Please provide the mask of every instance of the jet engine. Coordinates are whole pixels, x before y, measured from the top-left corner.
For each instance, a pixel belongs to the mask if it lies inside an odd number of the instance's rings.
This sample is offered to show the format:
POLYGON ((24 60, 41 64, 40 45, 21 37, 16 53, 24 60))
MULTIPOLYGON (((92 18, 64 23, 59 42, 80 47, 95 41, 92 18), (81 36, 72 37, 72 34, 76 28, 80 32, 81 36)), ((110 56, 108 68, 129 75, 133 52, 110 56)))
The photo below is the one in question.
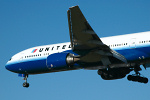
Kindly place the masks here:
POLYGON ((55 69, 65 69, 70 67, 75 63, 74 60, 74 55, 69 53, 54 53, 56 54, 52 54, 47 57, 47 59, 46 63, 48 67, 48 68, 55 69))

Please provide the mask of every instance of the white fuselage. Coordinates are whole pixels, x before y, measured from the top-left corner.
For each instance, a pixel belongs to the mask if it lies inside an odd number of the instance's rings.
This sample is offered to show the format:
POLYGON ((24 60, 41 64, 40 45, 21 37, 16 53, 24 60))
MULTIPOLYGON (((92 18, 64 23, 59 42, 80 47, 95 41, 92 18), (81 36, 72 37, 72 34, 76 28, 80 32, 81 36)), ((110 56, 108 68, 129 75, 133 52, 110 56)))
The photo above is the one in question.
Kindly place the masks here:
MULTIPOLYGON (((127 60, 128 61, 133 61, 138 60, 149 59, 150 57, 150 50, 149 52, 150 44, 150 40, 149 35, 150 37, 150 31, 146 32, 144 32, 131 34, 123 35, 108 37, 101 38, 102 42, 107 45, 112 49, 118 52, 124 56, 127 60), (133 54, 134 52, 135 54, 135 55, 133 54), (149 50, 146 50, 147 49, 149 50)), ((8 61, 7 65, 18 64, 18 63, 29 62, 37 61, 41 59, 47 59, 48 56, 55 53, 66 52, 71 53, 73 52, 71 48, 71 44, 70 42, 66 42, 66 43, 55 44, 49 45, 39 46, 31 48, 28 49, 18 53, 11 58, 10 61, 8 61)), ((150 63, 149 60, 148 63, 150 63)), ((20 69, 21 71, 21 68, 20 69)))

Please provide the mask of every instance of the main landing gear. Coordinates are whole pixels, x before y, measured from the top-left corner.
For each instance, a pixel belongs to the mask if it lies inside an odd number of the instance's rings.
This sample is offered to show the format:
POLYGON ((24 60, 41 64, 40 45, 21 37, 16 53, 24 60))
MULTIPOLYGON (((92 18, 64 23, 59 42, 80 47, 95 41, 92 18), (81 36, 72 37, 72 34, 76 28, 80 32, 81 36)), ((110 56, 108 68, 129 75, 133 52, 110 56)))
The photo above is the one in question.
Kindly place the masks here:
POLYGON ((148 83, 148 78, 139 76, 140 75, 128 75, 127 79, 130 81, 138 82, 142 83, 146 83, 144 84, 148 83))
POLYGON ((138 82, 142 83, 146 83, 144 84, 148 83, 148 78, 144 77, 141 77, 141 74, 138 72, 142 69, 138 66, 135 66, 134 68, 135 74, 131 75, 128 75, 127 79, 130 81, 138 82))
POLYGON ((29 83, 27 83, 28 74, 27 76, 26 74, 23 80, 25 80, 24 84, 23 82, 23 87, 29 88, 27 87, 29 87, 29 83))

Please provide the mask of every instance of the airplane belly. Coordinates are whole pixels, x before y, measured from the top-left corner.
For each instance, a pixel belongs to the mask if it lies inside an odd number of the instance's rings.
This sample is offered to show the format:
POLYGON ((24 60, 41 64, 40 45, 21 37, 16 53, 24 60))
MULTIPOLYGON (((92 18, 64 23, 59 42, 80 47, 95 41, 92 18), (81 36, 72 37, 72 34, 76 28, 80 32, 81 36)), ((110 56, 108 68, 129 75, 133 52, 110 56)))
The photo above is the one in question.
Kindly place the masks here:
POLYGON ((149 58, 150 58, 150 52, 149 54, 150 47, 139 47, 141 48, 130 49, 116 50, 117 52, 121 54, 129 61, 143 60, 149 58))

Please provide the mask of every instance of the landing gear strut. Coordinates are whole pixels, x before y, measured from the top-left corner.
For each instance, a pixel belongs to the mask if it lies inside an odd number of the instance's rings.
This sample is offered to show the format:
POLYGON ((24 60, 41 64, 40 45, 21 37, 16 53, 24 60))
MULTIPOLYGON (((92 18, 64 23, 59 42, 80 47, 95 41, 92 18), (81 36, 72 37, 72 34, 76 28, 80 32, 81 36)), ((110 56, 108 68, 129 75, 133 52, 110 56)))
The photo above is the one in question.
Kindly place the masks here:
POLYGON ((144 84, 148 83, 148 78, 144 77, 141 77, 141 74, 138 72, 141 70, 140 66, 135 66, 134 68, 135 74, 131 75, 128 75, 127 79, 130 81, 138 82, 142 83, 146 83, 144 84))
POLYGON ((23 87, 29 88, 27 87, 29 87, 29 83, 27 83, 28 74, 27 76, 26 74, 23 80, 25 80, 24 84, 23 82, 23 87))

